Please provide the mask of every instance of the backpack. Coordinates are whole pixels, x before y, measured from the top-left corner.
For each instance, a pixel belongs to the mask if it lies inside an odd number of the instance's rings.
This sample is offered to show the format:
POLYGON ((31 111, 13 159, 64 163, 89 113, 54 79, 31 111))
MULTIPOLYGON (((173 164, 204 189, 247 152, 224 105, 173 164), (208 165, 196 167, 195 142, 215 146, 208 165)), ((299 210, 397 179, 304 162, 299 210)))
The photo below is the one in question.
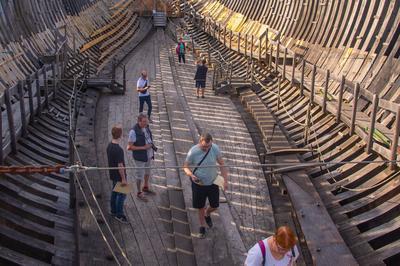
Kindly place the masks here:
MULTIPOLYGON (((263 240, 260 240, 258 243, 259 247, 260 247, 263 259, 262 262, 262 266, 266 265, 265 264, 266 256, 266 248, 264 243, 263 240)), ((292 258, 295 258, 295 253, 294 248, 291 248, 292 258)))

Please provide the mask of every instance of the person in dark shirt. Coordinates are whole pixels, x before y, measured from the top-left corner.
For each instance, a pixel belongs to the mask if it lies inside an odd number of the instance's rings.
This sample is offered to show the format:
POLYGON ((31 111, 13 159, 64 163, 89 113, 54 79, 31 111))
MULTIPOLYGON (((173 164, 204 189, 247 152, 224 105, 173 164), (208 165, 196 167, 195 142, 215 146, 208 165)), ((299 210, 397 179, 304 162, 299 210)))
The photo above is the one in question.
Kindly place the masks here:
POLYGON ((200 88, 201 90, 201 97, 204 98, 205 98, 204 94, 206 81, 207 73, 208 69, 206 65, 206 61, 204 58, 202 61, 202 64, 197 66, 197 68, 194 79, 195 81, 195 86, 197 90, 196 93, 197 98, 199 98, 200 94, 200 88))
MULTIPOLYGON (((122 128, 119 126, 114 126, 111 131, 112 137, 112 141, 108 144, 107 149, 108 164, 110 168, 118 167, 123 168, 125 167, 124 156, 124 152, 119 143, 121 139, 122 135, 122 128)), ((124 203, 126 196, 125 194, 112 191, 111 195, 110 203, 111 209, 111 216, 117 220, 122 223, 129 223, 124 213, 124 203)), ((127 185, 126 170, 124 169, 110 169, 109 172, 110 179, 112 180, 112 190, 113 190, 117 182, 121 182, 122 187, 123 186, 127 185)))

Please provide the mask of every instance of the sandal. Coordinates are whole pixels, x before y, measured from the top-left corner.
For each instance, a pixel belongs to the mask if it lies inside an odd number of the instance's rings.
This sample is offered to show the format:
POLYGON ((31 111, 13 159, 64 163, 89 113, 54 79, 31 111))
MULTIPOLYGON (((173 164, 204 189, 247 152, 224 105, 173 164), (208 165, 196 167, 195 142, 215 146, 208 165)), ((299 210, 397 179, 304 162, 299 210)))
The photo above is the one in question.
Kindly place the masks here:
POLYGON ((156 195, 156 192, 155 192, 151 190, 147 187, 143 187, 143 192, 154 195, 156 195))
POLYGON ((139 192, 138 194, 137 192, 137 197, 140 201, 141 200, 145 202, 148 202, 148 200, 145 196, 143 192, 139 192))

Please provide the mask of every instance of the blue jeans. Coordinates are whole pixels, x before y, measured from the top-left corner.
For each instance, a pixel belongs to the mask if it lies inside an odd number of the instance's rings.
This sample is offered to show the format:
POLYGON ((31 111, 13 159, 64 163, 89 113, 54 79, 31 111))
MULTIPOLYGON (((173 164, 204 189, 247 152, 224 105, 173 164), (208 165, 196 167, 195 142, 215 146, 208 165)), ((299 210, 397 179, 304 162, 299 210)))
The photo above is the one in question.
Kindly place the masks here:
MULTIPOLYGON (((112 191, 111 196, 110 204, 111 206, 111 213, 117 216, 118 217, 124 216, 123 206, 126 198, 126 194, 116 192, 112 191)), ((113 190, 115 186, 117 182, 117 181, 112 180, 113 184, 112 188, 113 190)))
POLYGON ((146 102, 148 107, 148 111, 147 114, 149 118, 150 118, 152 110, 152 106, 151 97, 150 95, 146 96, 143 96, 139 97, 140 104, 139 109, 139 113, 142 113, 144 108, 144 103, 146 102))

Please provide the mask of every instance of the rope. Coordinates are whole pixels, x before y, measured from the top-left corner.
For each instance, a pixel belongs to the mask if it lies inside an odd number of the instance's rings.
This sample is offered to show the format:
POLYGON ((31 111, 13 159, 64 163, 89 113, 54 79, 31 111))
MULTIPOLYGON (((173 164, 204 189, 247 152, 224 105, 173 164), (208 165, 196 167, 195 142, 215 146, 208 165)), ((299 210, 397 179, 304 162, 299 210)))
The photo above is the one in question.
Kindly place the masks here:
MULTIPOLYGON (((122 249, 120 245, 112 231, 110 226, 106 219, 94 193, 93 189, 90 183, 87 175, 85 171, 83 171, 83 175, 86 182, 90 191, 90 193, 103 220, 107 228, 118 248, 128 265, 132 265, 131 264, 125 253, 122 249)), ((87 198, 76 172, 74 172, 75 179, 77 182, 82 193, 84 199, 95 222, 97 227, 101 233, 102 237, 111 253, 118 265, 122 265, 121 264, 118 259, 110 245, 96 218, 87 198)), ((70 134, 72 134, 72 125, 74 111, 76 110, 77 92, 76 88, 78 77, 82 75, 85 67, 82 67, 81 72, 74 76, 74 82, 73 91, 68 102, 69 110, 69 115, 70 119, 69 123, 69 127, 71 131, 70 134), (72 108, 72 101, 74 102, 72 108)), ((72 135, 70 137, 71 143, 76 154, 78 159, 78 166, 83 164, 78 150, 76 146, 72 135)), ((81 85, 79 90, 80 92, 82 88, 84 83, 85 82, 81 81, 81 85)), ((76 170, 79 170, 79 167, 74 166, 76 170)))
MULTIPOLYGON (((83 172, 84 175, 83 175, 86 182, 90 191, 90 193, 96 205, 103 220, 113 239, 122 255, 128 264, 128 265, 132 265, 127 257, 127 256, 121 247, 114 234, 112 231, 110 226, 106 219, 102 210, 98 202, 90 182, 86 173, 87 172, 83 172)), ((72 140, 73 147, 76 153, 79 162, 82 162, 77 148, 73 139, 72 140)))
POLYGON ((117 264, 120 265, 122 265, 121 264, 118 259, 106 237, 100 226, 92 209, 86 196, 81 183, 76 173, 74 173, 75 179, 76 180, 80 190, 82 193, 84 200, 86 203, 88 207, 90 213, 94 220, 97 227, 101 234, 103 239, 117 264))
POLYGON ((257 82, 262 88, 275 95, 279 97, 280 102, 284 108, 285 111, 291 120, 298 125, 303 126, 301 127, 306 127, 306 124, 304 124, 298 121, 291 115, 286 107, 284 102, 280 95, 274 91, 270 90, 268 87, 263 84, 262 83, 256 75, 254 75, 254 77, 257 82))

